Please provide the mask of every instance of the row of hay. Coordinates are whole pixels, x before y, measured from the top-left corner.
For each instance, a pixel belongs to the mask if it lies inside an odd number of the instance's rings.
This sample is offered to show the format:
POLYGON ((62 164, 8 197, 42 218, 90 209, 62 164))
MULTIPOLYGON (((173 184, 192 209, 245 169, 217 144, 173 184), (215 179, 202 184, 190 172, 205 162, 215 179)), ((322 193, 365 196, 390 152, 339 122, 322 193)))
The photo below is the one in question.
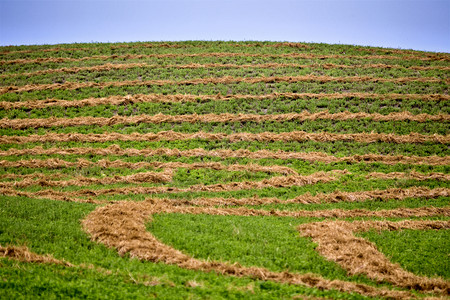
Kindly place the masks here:
MULTIPOLYGON (((76 62, 92 60, 106 60, 117 59, 121 60, 155 58, 170 58, 205 57, 223 58, 224 57, 245 57, 268 58, 287 58, 310 59, 316 59, 320 60, 325 59, 358 59, 373 60, 377 59, 396 60, 409 60, 432 61, 437 60, 432 57, 417 56, 413 55, 405 56, 379 55, 367 55, 363 56, 355 55, 324 54, 302 53, 272 54, 244 53, 219 52, 215 53, 180 53, 158 54, 139 55, 135 54, 115 55, 97 55, 79 58, 63 57, 38 58, 34 59, 26 59, 0 60, 0 65, 17 64, 30 64, 51 63, 72 62, 76 62)), ((449 61, 448 57, 442 57, 438 60, 449 61)))
POLYGON ((162 141, 191 140, 197 139, 214 141, 221 140, 227 140, 231 142, 246 141, 261 141, 265 142, 284 141, 294 141, 298 142, 307 141, 327 142, 340 141, 347 141, 367 143, 383 142, 392 143, 425 143, 430 142, 435 143, 446 144, 450 144, 450 135, 437 135, 439 134, 428 135, 416 133, 412 133, 405 135, 401 135, 381 133, 363 133, 341 134, 325 132, 317 133, 310 133, 302 131, 297 131, 278 133, 267 132, 259 133, 235 133, 231 134, 221 133, 210 133, 201 131, 194 133, 183 133, 171 131, 163 131, 156 133, 148 133, 142 134, 138 133, 124 134, 114 132, 112 133, 93 134, 65 133, 48 133, 41 135, 34 134, 26 136, 0 136, 0 144, 20 144, 38 142, 69 142, 73 141, 82 142, 103 142, 126 141, 162 141))
POLYGON ((20 86, 5 86, 0 89, 0 94, 38 91, 47 90, 73 90, 83 88, 99 88, 131 86, 150 86, 155 85, 159 86, 166 85, 188 85, 211 84, 254 83, 273 83, 284 82, 288 83, 309 82, 319 82, 323 83, 330 82, 380 82, 403 83, 414 82, 437 83, 443 83, 450 84, 450 80, 437 78, 425 77, 408 77, 388 78, 365 76, 357 76, 335 77, 323 75, 322 76, 310 75, 305 75, 301 76, 281 76, 259 77, 234 77, 230 76, 220 77, 201 78, 185 80, 133 80, 105 82, 71 82, 47 84, 31 84, 20 86))
POLYGON ((85 159, 78 159, 77 162, 71 162, 56 158, 51 158, 42 160, 38 159, 20 160, 14 161, 0 160, 0 167, 13 168, 18 168, 22 167, 31 168, 39 168, 56 169, 73 167, 78 168, 94 167, 109 168, 117 168, 138 169, 145 168, 168 169, 186 168, 191 170, 198 169, 207 169, 233 171, 261 172, 270 173, 280 173, 286 175, 294 175, 298 173, 290 167, 275 165, 267 166, 263 166, 256 164, 234 164, 226 165, 218 162, 194 163, 168 162, 126 162, 119 159, 113 161, 104 159, 94 162, 89 161, 85 159))
POLYGON ((159 102, 174 103, 180 102, 215 101, 228 101, 234 99, 240 99, 260 101, 280 98, 295 99, 327 99, 331 100, 335 99, 356 98, 363 100, 369 99, 390 100, 408 100, 431 101, 445 101, 450 100, 450 95, 438 94, 402 94, 390 93, 384 94, 362 93, 274 93, 273 94, 257 95, 200 95, 178 94, 171 95, 153 94, 141 94, 122 96, 114 96, 98 98, 90 98, 79 100, 69 100, 55 99, 33 100, 12 102, 6 101, 0 101, 0 108, 6 109, 27 108, 34 109, 45 108, 54 106, 65 107, 78 107, 104 105, 117 105, 126 104, 159 102))
POLYGON ((399 65, 383 64, 370 64, 348 65, 328 63, 322 64, 308 64, 310 65, 291 63, 273 63, 251 64, 224 64, 216 63, 200 64, 196 63, 186 64, 171 64, 165 65, 142 63, 137 63, 115 64, 108 63, 100 65, 85 67, 70 67, 54 69, 48 69, 31 72, 28 72, 1 74, 0 78, 10 78, 20 76, 25 76, 30 77, 48 74, 65 73, 73 74, 85 71, 92 72, 97 72, 115 70, 124 70, 132 68, 166 68, 187 69, 210 68, 289 68, 307 68, 340 69, 397 69, 420 70, 450 70, 450 67, 438 66, 411 66, 407 67, 399 65))
POLYGON ((52 117, 48 118, 14 119, 5 118, 0 120, 0 128, 22 129, 29 128, 36 128, 78 126, 92 125, 101 126, 109 126, 119 124, 124 124, 131 125, 145 123, 157 124, 166 123, 216 123, 239 122, 265 122, 270 121, 274 122, 318 120, 333 120, 340 121, 369 119, 375 121, 406 121, 425 122, 429 121, 442 122, 446 122, 450 120, 450 115, 446 114, 442 114, 432 115, 424 113, 416 115, 406 111, 400 112, 395 112, 384 115, 377 113, 366 113, 362 112, 354 113, 347 111, 336 113, 329 113, 327 110, 311 114, 308 110, 300 113, 272 114, 260 115, 262 114, 231 114, 227 113, 217 114, 207 114, 165 115, 160 113, 156 115, 116 116, 110 118, 100 117, 89 117, 60 118, 52 117))
POLYGON ((368 154, 339 157, 320 152, 289 152, 280 150, 276 151, 263 150, 251 151, 247 149, 232 150, 228 149, 207 150, 200 148, 188 150, 183 150, 167 148, 148 149, 138 149, 130 148, 122 149, 117 145, 112 145, 105 148, 84 147, 80 148, 75 147, 69 148, 51 148, 45 149, 40 146, 32 148, 19 149, 13 148, 0 152, 0 156, 37 155, 97 155, 106 156, 110 155, 127 156, 142 156, 146 157, 157 156, 196 157, 244 158, 257 159, 298 159, 313 162, 319 162, 330 163, 337 162, 360 163, 369 163, 378 162, 390 165, 398 164, 437 165, 446 165, 450 164, 450 156, 416 156, 394 155, 368 154))

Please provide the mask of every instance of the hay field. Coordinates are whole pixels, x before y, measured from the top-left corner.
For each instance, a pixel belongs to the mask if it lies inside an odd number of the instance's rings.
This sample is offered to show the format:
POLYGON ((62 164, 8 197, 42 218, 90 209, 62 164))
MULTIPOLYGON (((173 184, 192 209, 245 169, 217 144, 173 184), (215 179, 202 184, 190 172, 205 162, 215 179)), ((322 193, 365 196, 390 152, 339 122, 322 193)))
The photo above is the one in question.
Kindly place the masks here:
POLYGON ((263 42, 185 42, 82 44, 0 47, 0 298, 237 299, 403 299, 448 298, 450 293, 450 95, 450 54, 341 45, 263 42))

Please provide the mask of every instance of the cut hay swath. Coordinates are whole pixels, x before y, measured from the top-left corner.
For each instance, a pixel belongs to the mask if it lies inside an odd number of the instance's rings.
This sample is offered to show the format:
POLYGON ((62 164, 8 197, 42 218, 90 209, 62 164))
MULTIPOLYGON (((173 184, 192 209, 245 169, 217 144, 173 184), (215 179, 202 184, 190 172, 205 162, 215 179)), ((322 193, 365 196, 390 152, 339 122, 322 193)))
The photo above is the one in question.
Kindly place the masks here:
POLYGON ((257 83, 278 83, 283 82, 287 83, 314 82, 324 83, 329 82, 373 82, 377 83, 382 82, 395 83, 399 84, 404 83, 414 82, 433 83, 450 84, 450 79, 446 79, 421 77, 409 77, 389 78, 365 76, 357 76, 335 77, 325 75, 321 76, 311 75, 303 76, 283 76, 261 77, 231 77, 233 76, 218 77, 198 78, 187 80, 134 80, 106 82, 71 82, 47 84, 32 84, 21 86, 6 86, 0 89, 0 94, 29 92, 47 90, 75 90, 85 88, 91 88, 102 89, 110 87, 139 86, 153 86, 176 85, 196 85, 219 84, 246 83, 254 84, 257 83))
POLYGON ((188 102, 225 101, 235 99, 261 100, 286 98, 287 99, 309 99, 313 101, 316 99, 327 99, 331 100, 336 99, 355 98, 363 100, 390 100, 388 99, 397 100, 406 99, 410 100, 431 101, 443 101, 450 100, 450 95, 432 94, 399 94, 395 93, 385 94, 363 93, 332 93, 328 94, 324 93, 315 94, 311 93, 274 93, 276 94, 256 95, 222 95, 218 94, 214 95, 171 95, 149 94, 145 95, 141 94, 122 96, 114 96, 99 98, 91 98, 79 100, 48 99, 40 100, 18 101, 13 102, 7 101, 0 101, 0 107, 5 109, 24 108, 36 109, 55 106, 60 107, 77 107, 107 105, 115 105, 141 103, 152 103, 165 102, 169 103, 188 102))
POLYGON ((426 297, 445 298, 450 296, 450 264, 442 261, 433 274, 426 266, 439 258, 439 248, 450 254, 449 241, 435 241, 443 245, 427 248, 437 234, 447 237, 450 227, 450 173, 449 87, 450 54, 370 48, 316 44, 253 42, 182 42, 178 43, 152 43, 8 47, 0 50, 0 226, 0 295, 35 297, 44 289, 52 297, 70 297, 76 279, 84 294, 113 298, 119 293, 125 298, 159 297, 164 298, 353 298, 421 299, 426 297), (394 247, 387 249, 362 236, 411 231, 425 233, 426 240, 412 240, 402 257, 394 247), (283 222, 290 234, 278 238, 268 234, 271 222, 283 222), (170 76, 142 79, 142 72, 157 71, 170 76), (170 230, 186 217, 200 227, 192 232, 187 223, 170 230), (286 113, 285 104, 300 102, 286 113), (366 128, 368 122, 373 122, 373 131, 366 128), (268 85, 271 93, 260 91, 268 85))

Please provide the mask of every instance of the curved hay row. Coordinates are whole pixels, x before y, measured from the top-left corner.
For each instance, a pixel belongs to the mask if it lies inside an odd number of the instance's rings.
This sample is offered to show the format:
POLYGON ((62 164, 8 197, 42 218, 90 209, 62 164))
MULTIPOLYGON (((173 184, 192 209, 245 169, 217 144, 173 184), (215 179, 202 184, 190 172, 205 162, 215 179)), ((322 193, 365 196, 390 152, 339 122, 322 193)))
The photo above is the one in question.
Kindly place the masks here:
POLYGON ((362 112, 354 113, 347 111, 336 113, 330 113, 326 111, 311 113, 306 110, 301 113, 273 114, 264 115, 258 114, 231 114, 227 113, 215 114, 207 114, 165 115, 160 113, 156 115, 116 116, 110 118, 102 117, 89 117, 60 118, 52 117, 48 118, 14 119, 5 118, 0 120, 0 128, 22 129, 29 128, 46 128, 50 127, 87 126, 91 125, 100 126, 110 126, 118 124, 136 124, 149 123, 153 124, 170 123, 217 123, 240 122, 265 122, 269 121, 276 122, 316 120, 333 120, 340 121, 369 119, 375 121, 403 121, 426 122, 428 121, 443 122, 450 120, 450 115, 441 113, 436 115, 425 114, 425 113, 415 115, 407 111, 399 112, 395 112, 384 115, 377 113, 366 113, 362 112))
POLYGON ((259 133, 236 133, 232 134, 199 132, 195 133, 183 133, 171 131, 162 131, 157 133, 151 133, 141 134, 137 133, 127 134, 116 133, 88 134, 71 133, 67 134, 63 133, 48 133, 41 135, 34 134, 26 136, 0 136, 0 143, 5 144, 18 144, 38 142, 69 142, 73 141, 84 142, 103 142, 126 141, 159 141, 192 140, 196 139, 217 141, 218 140, 227 140, 231 142, 246 141, 263 141, 267 142, 284 141, 294 141, 298 142, 305 141, 331 142, 336 141, 341 141, 369 143, 379 142, 396 143, 423 143, 430 142, 444 144, 450 144, 450 135, 427 135, 416 133, 411 133, 407 135, 401 135, 381 133, 364 133, 342 134, 324 132, 320 133, 310 133, 302 131, 297 131, 278 133, 267 132, 259 133))
MULTIPOLYGON (((151 215, 157 213, 190 213, 227 215, 232 214, 247 215, 270 214, 272 212, 240 209, 221 209, 186 207, 180 207, 172 206, 162 202, 131 202, 123 203, 98 208, 83 221, 83 225, 86 231, 91 235, 92 239, 118 249, 120 255, 128 253, 132 256, 145 260, 174 264, 180 267, 208 272, 213 271, 223 274, 235 276, 247 276, 263 280, 269 280, 286 283, 305 285, 318 288, 335 289, 345 292, 354 292, 369 296, 381 296, 402 299, 412 297, 407 292, 395 291, 337 280, 330 281, 313 275, 307 275, 286 272, 280 273, 272 272, 263 268, 253 267, 244 267, 237 264, 232 265, 227 263, 206 261, 195 259, 181 252, 158 241, 151 233, 146 230, 145 224, 151 215)), ((392 215, 390 211, 385 213, 392 215)))
POLYGON ((180 94, 169 95, 153 94, 145 95, 141 94, 122 96, 114 96, 99 98, 90 98, 79 100, 45 99, 43 100, 31 100, 15 102, 4 101, 0 101, 0 108, 6 109, 25 108, 36 109, 54 106, 67 107, 77 107, 107 105, 124 105, 137 103, 160 102, 186 102, 209 101, 228 101, 234 99, 262 100, 282 98, 297 99, 311 98, 316 99, 341 99, 350 98, 369 99, 392 100, 404 100, 435 101, 446 101, 450 100, 450 95, 438 94, 398 94, 392 93, 384 94, 362 93, 272 93, 274 94, 256 95, 242 95, 238 94, 234 95, 202 95, 180 94))
POLYGON ((409 188, 395 188, 384 190, 349 192, 336 191, 329 193, 318 193, 314 196, 308 192, 291 199, 283 200, 275 197, 267 198, 261 198, 256 196, 251 198, 209 198, 201 197, 190 200, 188 204, 203 206, 237 206, 250 205, 252 206, 270 204, 290 204, 294 203, 305 204, 310 204, 333 203, 348 202, 379 201, 396 200, 400 201, 409 198, 423 198, 430 199, 440 197, 450 197, 450 188, 437 188, 431 189, 427 187, 411 187, 409 188))
MULTIPOLYGON (((367 55, 363 56, 355 55, 345 55, 333 54, 329 55, 308 53, 269 54, 242 53, 222 52, 216 53, 179 53, 157 54, 139 55, 135 54, 115 55, 99 55, 77 58, 65 57, 28 59, 0 60, 0 65, 15 64, 35 64, 48 63, 75 62, 93 60, 104 60, 117 59, 121 60, 134 59, 157 58, 175 58, 198 57, 214 57, 218 58, 223 57, 247 57, 270 58, 288 58, 311 59, 375 59, 398 60, 416 60, 427 61, 436 60, 435 57, 400 56, 384 55, 367 55)), ((446 57, 437 59, 448 61, 450 59, 446 57)))
POLYGON ((197 163, 165 162, 126 162, 118 159, 113 161, 104 159, 102 159, 96 162, 92 162, 85 159, 80 159, 76 162, 67 161, 56 158, 51 158, 43 160, 36 159, 12 161, 4 160, 0 160, 0 167, 13 168, 23 167, 30 168, 40 168, 55 169, 71 167, 80 168, 92 167, 111 168, 117 168, 138 169, 143 168, 172 169, 185 168, 190 170, 208 168, 206 169, 233 171, 261 172, 268 173, 280 173, 286 175, 299 175, 296 171, 291 168, 277 165, 263 166, 256 164, 237 164, 225 165, 217 162, 197 163))
POLYGON ((398 286, 413 289, 428 291, 435 291, 439 290, 443 295, 449 295, 450 289, 450 282, 444 280, 440 278, 435 278, 431 279, 418 276, 403 269, 397 264, 392 263, 380 252, 379 252, 374 244, 362 238, 356 237, 354 233, 373 229, 378 230, 392 230, 412 229, 423 230, 450 229, 450 221, 430 221, 408 220, 406 221, 393 222, 387 221, 355 221, 351 222, 341 221, 332 221, 303 224, 298 227, 301 235, 307 237, 311 237, 318 246, 317 250, 325 257, 338 263, 352 275, 361 274, 366 274, 369 278, 381 281, 388 281, 398 286))
POLYGON ((307 75, 301 76, 282 76, 260 77, 234 77, 230 76, 218 77, 200 78, 185 80, 132 80, 104 82, 71 82, 48 84, 32 84, 20 86, 7 86, 0 88, 0 94, 28 92, 34 91, 63 89, 66 90, 73 90, 83 88, 100 88, 112 87, 135 86, 148 86, 155 85, 159 86, 168 85, 187 85, 210 84, 220 84, 245 83, 271 83, 284 82, 288 83, 307 82, 320 82, 324 83, 329 82, 383 82, 402 83, 415 82, 438 83, 443 83, 450 84, 450 79, 443 79, 427 77, 409 77, 387 78, 364 76, 352 76, 340 77, 307 75))
POLYGON ((245 149, 231 150, 227 149, 207 150, 200 148, 184 150, 166 148, 148 149, 139 149, 131 148, 121 149, 120 146, 114 144, 106 148, 97 148, 87 147, 79 148, 75 147, 71 148, 52 148, 44 149, 40 146, 22 149, 11 148, 5 151, 0 151, 0 156, 37 155, 97 155, 106 156, 110 155, 125 156, 146 156, 144 157, 159 156, 194 157, 246 158, 253 159, 298 159, 313 162, 322 162, 327 163, 338 162, 361 163, 369 163, 378 162, 390 165, 394 165, 400 163, 405 164, 446 165, 450 164, 450 156, 423 156, 385 155, 372 154, 345 156, 347 157, 338 157, 321 152, 290 152, 280 150, 276 151, 262 150, 252 151, 245 149))
POLYGON ((11 78, 21 76, 32 77, 46 74, 65 73, 73 74, 85 71, 93 72, 97 72, 113 70, 123 70, 133 68, 166 68, 187 69, 210 68, 286 68, 290 67, 295 68, 312 68, 335 69, 389 69, 424 70, 441 70, 446 71, 450 70, 450 67, 438 66, 411 66, 407 67, 399 65, 381 64, 348 65, 328 63, 322 64, 309 64, 309 65, 293 63, 272 63, 250 64, 229 64, 213 63, 201 64, 197 63, 183 64, 171 64, 165 65, 142 63, 135 63, 115 64, 107 63, 107 64, 85 67, 67 67, 63 68, 39 70, 38 71, 23 73, 14 73, 0 74, 0 78, 11 78))

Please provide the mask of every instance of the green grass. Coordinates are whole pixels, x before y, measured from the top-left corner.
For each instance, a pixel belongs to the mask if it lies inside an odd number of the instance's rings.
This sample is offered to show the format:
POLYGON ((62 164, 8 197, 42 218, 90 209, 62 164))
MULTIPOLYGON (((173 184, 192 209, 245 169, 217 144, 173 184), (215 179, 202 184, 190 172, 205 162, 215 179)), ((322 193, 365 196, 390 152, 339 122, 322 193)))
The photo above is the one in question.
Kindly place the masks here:
MULTIPOLYGON (((296 227, 300 224, 313 221, 315 219, 298 218, 255 217, 169 214, 160 214, 153 217, 153 221, 148 227, 154 235, 165 243, 182 250, 196 258, 229 262, 237 262, 242 265, 263 267, 273 271, 278 271, 288 270, 292 272, 306 273, 310 272, 318 274, 331 279, 352 280, 371 284, 364 276, 350 277, 336 264, 326 260, 315 251, 315 244, 311 243, 309 239, 300 237, 296 227)), ((448 233, 438 235, 432 235, 422 234, 428 244, 422 243, 425 259, 430 261, 428 270, 421 273, 429 274, 430 269, 439 274, 444 273, 448 275, 448 263, 441 263, 448 254, 448 233), (443 249, 437 250, 439 244, 443 249)), ((402 255, 402 248, 412 248, 414 244, 414 235, 410 240, 407 236, 393 246, 389 248, 391 252, 402 255)), ((416 271, 423 258, 413 253, 404 254, 404 260, 409 260, 411 264, 416 264, 416 271)), ((392 236, 382 244, 386 245, 396 237, 392 236)), ((382 240, 383 236, 375 240, 382 240)))
MULTIPOLYGON (((399 231, 384 231, 380 232, 372 231, 361 234, 364 237, 375 243, 380 251, 386 255, 391 261, 399 263, 402 267, 411 272, 424 276, 432 277, 439 276, 447 280, 450 280, 450 263, 449 259, 450 243, 450 230, 403 230, 399 231)), ((447 204, 450 203, 447 198, 447 204)))

